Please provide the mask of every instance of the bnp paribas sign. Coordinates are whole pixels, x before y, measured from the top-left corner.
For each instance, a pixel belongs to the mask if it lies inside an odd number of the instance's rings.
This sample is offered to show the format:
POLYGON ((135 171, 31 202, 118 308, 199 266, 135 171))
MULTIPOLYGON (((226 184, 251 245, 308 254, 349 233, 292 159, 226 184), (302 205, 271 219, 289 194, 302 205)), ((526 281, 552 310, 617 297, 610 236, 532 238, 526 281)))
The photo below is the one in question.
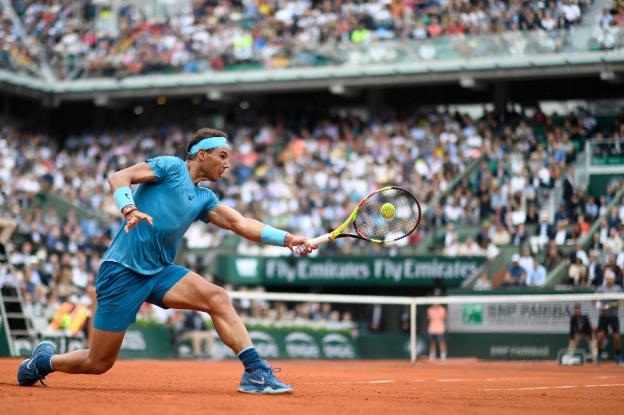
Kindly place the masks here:
POLYGON ((447 286, 459 285, 463 280, 474 272, 484 261, 483 257, 387 257, 334 257, 330 258, 262 257, 222 256, 219 260, 220 273, 233 283, 283 285, 342 285, 346 286, 369 285, 407 285, 430 285, 435 278, 444 279, 447 286))

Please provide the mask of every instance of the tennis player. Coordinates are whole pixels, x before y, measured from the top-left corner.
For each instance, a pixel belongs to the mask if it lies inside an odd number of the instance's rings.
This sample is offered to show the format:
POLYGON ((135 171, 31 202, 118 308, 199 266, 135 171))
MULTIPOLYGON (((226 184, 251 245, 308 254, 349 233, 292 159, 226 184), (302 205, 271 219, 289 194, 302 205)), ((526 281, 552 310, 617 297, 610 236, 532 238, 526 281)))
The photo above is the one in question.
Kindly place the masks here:
POLYGON ((306 255, 316 248, 306 237, 294 235, 242 216, 239 212, 222 204, 211 190, 198 185, 203 180, 217 181, 229 167, 230 145, 224 132, 212 129, 199 129, 188 145, 186 161, 172 156, 156 157, 114 173, 108 180, 116 202, 124 218, 122 226, 102 259, 96 281, 97 305, 93 323, 94 329, 88 349, 75 350, 69 353, 55 355, 52 343, 44 341, 36 346, 31 358, 21 362, 18 371, 18 384, 25 386, 32 385, 54 371, 81 374, 103 374, 112 367, 118 355, 126 329, 133 322, 142 303, 147 302, 166 308, 198 310, 209 313, 221 340, 236 353, 244 366, 239 391, 260 394, 292 393, 292 387, 279 381, 266 361, 262 360, 252 343, 249 334, 235 311, 225 290, 207 281, 201 276, 173 262, 182 237, 192 222, 198 220, 232 231, 249 240, 291 248, 297 247, 297 254, 306 255), (133 184, 140 184, 134 193, 129 186, 133 184))

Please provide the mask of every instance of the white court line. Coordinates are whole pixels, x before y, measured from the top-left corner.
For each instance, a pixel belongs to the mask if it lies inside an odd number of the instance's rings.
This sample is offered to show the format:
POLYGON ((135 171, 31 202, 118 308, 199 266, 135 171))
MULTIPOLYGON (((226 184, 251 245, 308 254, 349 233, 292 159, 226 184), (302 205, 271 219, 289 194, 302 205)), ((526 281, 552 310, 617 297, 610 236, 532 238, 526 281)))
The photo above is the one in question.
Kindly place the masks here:
POLYGON ((382 380, 360 381, 345 381, 323 382, 314 382, 298 383, 296 384, 305 385, 309 385, 332 384, 385 384, 394 383, 397 381, 388 379, 386 380, 382 380))
POLYGON ((438 379, 435 381, 444 383, 447 382, 461 382, 476 381, 480 382, 487 381, 491 382, 496 381, 509 381, 526 380, 547 379, 542 377, 491 377, 487 378, 446 378, 438 379))
POLYGON ((493 381, 507 381, 526 380, 530 380, 545 379, 549 379, 546 377, 489 377, 491 378, 480 379, 478 380, 493 381))
POLYGON ((624 383, 619 383, 617 384, 597 384, 575 385, 547 386, 530 387, 508 388, 495 388, 477 389, 480 391, 513 391, 538 390, 561 389, 567 389, 585 387, 585 388, 606 387, 613 387, 624 386, 624 383))
POLYGON ((617 376, 608 376, 604 375, 606 376, 597 376, 591 377, 594 379, 605 379, 614 378, 617 376))
POLYGON ((547 386, 531 387, 509 388, 495 388, 477 389, 483 391, 515 391, 532 390, 536 390, 559 389, 565 389, 576 388, 580 385, 563 385, 559 386, 547 386))

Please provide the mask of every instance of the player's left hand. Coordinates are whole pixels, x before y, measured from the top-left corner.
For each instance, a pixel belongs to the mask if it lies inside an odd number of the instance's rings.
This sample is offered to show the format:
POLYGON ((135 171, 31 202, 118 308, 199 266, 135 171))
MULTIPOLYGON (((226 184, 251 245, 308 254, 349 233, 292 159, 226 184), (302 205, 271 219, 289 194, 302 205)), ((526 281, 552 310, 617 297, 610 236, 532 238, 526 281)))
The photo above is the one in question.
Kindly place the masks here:
POLYGON ((304 236, 288 234, 285 240, 285 246, 289 248, 292 252, 300 256, 305 256, 314 251, 317 247, 310 244, 310 238, 304 236))
POLYGON ((151 225, 153 225, 153 220, 151 216, 142 212, 138 210, 134 210, 126 215, 126 221, 125 232, 127 233, 139 223, 139 222, 144 221, 148 222, 151 225))

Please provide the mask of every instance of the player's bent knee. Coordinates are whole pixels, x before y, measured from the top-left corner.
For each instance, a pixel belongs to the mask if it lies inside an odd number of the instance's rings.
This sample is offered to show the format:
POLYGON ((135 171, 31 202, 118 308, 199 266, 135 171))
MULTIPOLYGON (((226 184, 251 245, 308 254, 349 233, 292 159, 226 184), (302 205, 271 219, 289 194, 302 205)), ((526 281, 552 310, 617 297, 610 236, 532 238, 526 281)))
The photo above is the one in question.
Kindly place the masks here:
POLYGON ((102 360, 98 361, 89 361, 88 372, 90 374, 99 375, 105 373, 113 367, 115 360, 102 360))
POLYGON ((226 290, 218 286, 217 289, 212 291, 209 296, 208 301, 208 308, 213 312, 217 312, 225 307, 230 307, 230 299, 228 294, 226 290))

